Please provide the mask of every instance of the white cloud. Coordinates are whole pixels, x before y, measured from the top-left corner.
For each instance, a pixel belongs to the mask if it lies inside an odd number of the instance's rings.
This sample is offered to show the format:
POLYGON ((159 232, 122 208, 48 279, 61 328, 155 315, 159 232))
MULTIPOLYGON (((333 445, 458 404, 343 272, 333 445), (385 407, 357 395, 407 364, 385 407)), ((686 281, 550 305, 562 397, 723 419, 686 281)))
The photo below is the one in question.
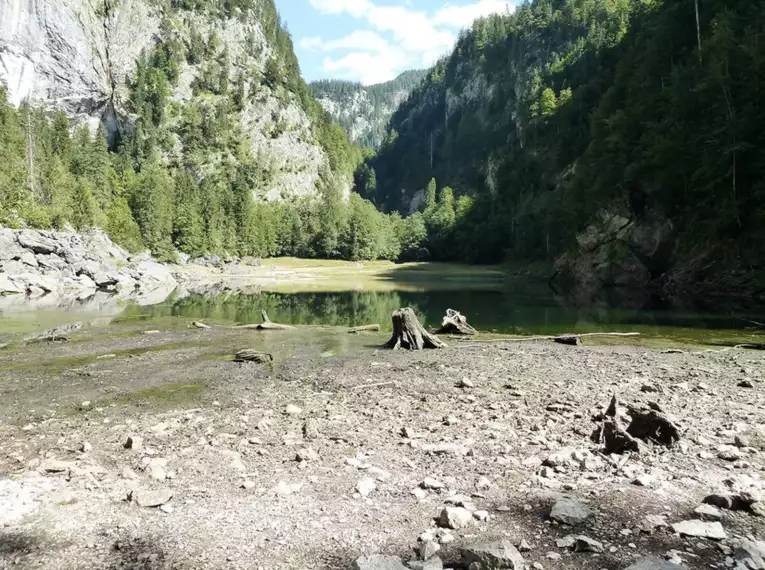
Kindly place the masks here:
POLYGON ((468 26, 476 19, 487 16, 494 13, 503 13, 509 10, 513 6, 506 0, 479 0, 478 2, 467 5, 446 5, 436 13, 433 20, 436 25, 442 25, 461 28, 468 26))
POLYGON ((354 18, 362 20, 377 31, 357 30, 342 38, 327 41, 319 37, 304 38, 300 43, 302 48, 328 52, 339 50, 350 50, 347 54, 336 59, 326 58, 323 64, 325 71, 339 72, 350 78, 358 79, 367 84, 391 79, 406 68, 427 66, 432 64, 437 58, 449 52, 456 41, 456 29, 468 26, 477 18, 497 12, 504 12, 513 6, 506 0, 476 0, 466 5, 446 4, 433 14, 399 5, 379 5, 371 0, 309 0, 310 5, 324 15, 346 14, 354 18), (390 36, 389 40, 379 34, 390 36))
POLYGON ((324 51, 347 50, 354 50, 378 52, 386 52, 392 49, 388 41, 375 32, 367 30, 355 30, 350 34, 340 39, 326 41, 319 37, 304 38, 300 43, 302 48, 324 51))

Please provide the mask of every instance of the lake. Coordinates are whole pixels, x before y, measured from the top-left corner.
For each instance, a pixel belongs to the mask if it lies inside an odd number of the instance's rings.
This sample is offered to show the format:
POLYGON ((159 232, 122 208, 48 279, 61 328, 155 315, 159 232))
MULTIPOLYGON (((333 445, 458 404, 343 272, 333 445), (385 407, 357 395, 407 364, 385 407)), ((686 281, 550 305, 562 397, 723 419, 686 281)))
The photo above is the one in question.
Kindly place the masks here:
MULTIPOLYGON (((495 269, 429 265, 406 271, 354 272, 347 267, 331 279, 298 282, 282 281, 258 286, 254 292, 227 292, 211 295, 192 294, 179 297, 173 295, 155 305, 112 307, 99 318, 99 310, 88 309, 87 302, 29 312, 0 312, 0 339, 78 319, 112 326, 166 328, 186 327, 191 319, 219 325, 261 323, 261 310, 266 310, 273 321, 287 324, 347 327, 376 323, 389 330, 391 312, 402 307, 412 307, 426 326, 437 327, 448 308, 456 309, 467 316, 471 324, 482 332, 517 335, 594 332, 599 331, 638 332, 649 338, 667 338, 692 344, 737 341, 761 341, 763 337, 747 329, 747 324, 728 314, 708 311, 626 309, 601 305, 594 307, 575 307, 553 293, 544 281, 508 278, 495 269)), ((756 313, 739 316, 762 321, 756 313)))

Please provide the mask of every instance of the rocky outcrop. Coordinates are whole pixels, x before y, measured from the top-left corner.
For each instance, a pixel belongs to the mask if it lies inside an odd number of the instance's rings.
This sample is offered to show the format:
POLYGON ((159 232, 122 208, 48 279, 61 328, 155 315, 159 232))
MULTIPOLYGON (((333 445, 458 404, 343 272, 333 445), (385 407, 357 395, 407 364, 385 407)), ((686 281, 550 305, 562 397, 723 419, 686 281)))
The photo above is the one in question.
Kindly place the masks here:
POLYGON ((69 232, 0 229, 0 297, 27 298, 51 297, 62 302, 68 298, 88 299, 98 293, 116 295, 122 298, 139 300, 148 298, 163 300, 178 284, 169 270, 146 254, 131 256, 124 250, 113 243, 103 232, 97 231, 85 235, 69 232))
POLYGON ((669 276, 676 240, 676 234, 672 221, 656 212, 638 218, 630 218, 608 211, 602 211, 585 231, 578 235, 576 246, 557 260, 554 284, 558 290, 582 304, 588 304, 608 296, 630 301, 639 306, 643 304, 652 296, 668 299, 673 295, 669 276))
MULTIPOLYGON (((214 36, 219 47, 194 64, 184 61, 179 62, 179 78, 170 95, 178 107, 193 105, 197 114, 216 114, 221 97, 217 95, 195 93, 194 82, 209 73, 208 65, 216 66, 222 53, 227 52, 230 59, 229 90, 233 92, 238 75, 246 76, 245 88, 248 93, 240 113, 230 118, 240 124, 249 141, 253 154, 266 175, 257 197, 270 200, 317 194, 317 186, 330 170, 328 157, 316 140, 312 123, 298 94, 261 80, 276 48, 267 39, 261 19, 262 8, 254 8, 230 18, 211 13, 177 8, 162 8, 160 3, 148 0, 0 0, 0 84, 7 84, 10 101, 16 105, 27 99, 50 108, 63 110, 79 124, 87 123, 93 131, 100 125, 104 126, 110 143, 117 142, 119 133, 130 130, 134 119, 128 106, 130 80, 134 75, 138 58, 145 49, 148 53, 156 44, 169 41, 190 45, 194 36, 206 43, 214 36)), ((167 124, 172 136, 179 139, 179 124, 167 124)), ((205 156, 205 163, 215 164, 221 160, 221 155, 205 156)), ((337 180, 347 194, 351 186, 348 180, 337 180)), ((167 158, 175 152, 183 152, 180 142, 167 158)))

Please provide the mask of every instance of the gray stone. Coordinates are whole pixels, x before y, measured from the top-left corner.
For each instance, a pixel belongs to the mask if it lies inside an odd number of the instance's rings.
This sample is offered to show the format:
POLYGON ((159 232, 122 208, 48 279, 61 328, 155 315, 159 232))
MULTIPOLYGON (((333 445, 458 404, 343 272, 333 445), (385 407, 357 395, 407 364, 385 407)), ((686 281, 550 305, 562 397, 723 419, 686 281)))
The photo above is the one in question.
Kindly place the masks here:
POLYGON ((470 511, 462 507, 445 507, 440 514, 438 521, 438 525, 444 528, 457 529, 467 526, 472 522, 473 517, 470 511))
POLYGON ((24 248, 38 254, 47 254, 56 253, 59 248, 54 240, 43 235, 39 232, 29 231, 22 231, 17 234, 17 242, 24 248))
POLYGON ((421 560, 427 560, 434 556, 440 549, 440 545, 432 540, 426 540, 421 543, 418 554, 421 560))
POLYGON ((572 548, 576 552, 592 552, 601 553, 604 551, 602 543, 599 542, 584 535, 580 535, 576 537, 572 548))
POLYGON ((433 478, 426 478, 420 483, 420 487, 424 489, 428 489, 437 490, 442 489, 446 486, 443 483, 433 478))
POLYGON ((376 489, 376 484, 374 479, 368 477, 361 480, 357 483, 356 488, 357 492, 363 497, 367 497, 370 493, 376 489))
POLYGON ((706 538, 721 540, 726 538, 726 534, 722 526, 719 522, 706 522, 696 519, 678 522, 671 525, 674 532, 686 536, 706 538))
POLYGON ((125 449, 137 450, 141 450, 143 446, 143 438, 138 436, 132 435, 128 435, 124 444, 125 449))
POLYGON ((170 501, 173 496, 173 492, 169 489, 150 490, 146 489, 140 489, 129 492, 128 498, 139 506, 144 507, 158 507, 170 501))
POLYGON ((474 544, 463 547, 461 551, 464 564, 468 566, 477 563, 480 570, 510 569, 515 570, 522 570, 524 567, 524 558, 512 543, 506 540, 498 541, 480 544, 474 544))
POLYGON ((354 570, 407 570, 406 566, 402 565, 400 557, 376 554, 375 555, 365 556, 356 559, 354 566, 354 570))
POLYGON ((556 501, 550 513, 550 518, 555 521, 564 524, 572 526, 583 523, 592 515, 589 507, 582 502, 572 497, 562 497, 556 501))
POLYGON ((31 251, 27 251, 19 256, 19 261, 24 264, 34 268, 38 268, 38 263, 34 255, 31 251))
POLYGON ((640 559, 625 569, 626 570, 685 570, 683 566, 655 556, 647 556, 640 559))
POLYGON ((749 505, 749 510, 752 515, 760 517, 765 517, 765 502, 759 501, 761 502, 756 502, 749 505))
POLYGON ((302 414, 302 409, 299 407, 292 404, 290 404, 286 406, 285 410, 285 414, 290 415, 298 415, 302 414))
POLYGON ((315 418, 309 418, 304 422, 302 430, 304 438, 308 440, 314 440, 320 438, 320 432, 318 422, 315 418))
POLYGON ((743 538, 736 548, 734 554, 736 559, 742 562, 745 566, 751 570, 765 570, 765 542, 743 538))
POLYGON ((722 514, 718 508, 710 504, 702 504, 693 511, 704 519, 711 520, 718 520, 722 518, 722 514))

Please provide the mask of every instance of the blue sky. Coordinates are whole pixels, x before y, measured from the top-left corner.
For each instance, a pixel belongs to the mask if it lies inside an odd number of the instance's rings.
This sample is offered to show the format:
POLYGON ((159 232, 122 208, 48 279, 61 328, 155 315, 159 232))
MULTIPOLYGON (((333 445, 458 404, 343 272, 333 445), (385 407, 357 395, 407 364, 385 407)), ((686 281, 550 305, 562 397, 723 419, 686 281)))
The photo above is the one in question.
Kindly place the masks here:
POLYGON ((470 25, 474 19, 492 13, 513 10, 513 2, 506 0, 274 0, 291 33, 304 77, 308 81, 321 78, 334 78, 356 80, 368 85, 390 80, 404 70, 429 66, 440 56, 450 51, 460 30, 470 25))

